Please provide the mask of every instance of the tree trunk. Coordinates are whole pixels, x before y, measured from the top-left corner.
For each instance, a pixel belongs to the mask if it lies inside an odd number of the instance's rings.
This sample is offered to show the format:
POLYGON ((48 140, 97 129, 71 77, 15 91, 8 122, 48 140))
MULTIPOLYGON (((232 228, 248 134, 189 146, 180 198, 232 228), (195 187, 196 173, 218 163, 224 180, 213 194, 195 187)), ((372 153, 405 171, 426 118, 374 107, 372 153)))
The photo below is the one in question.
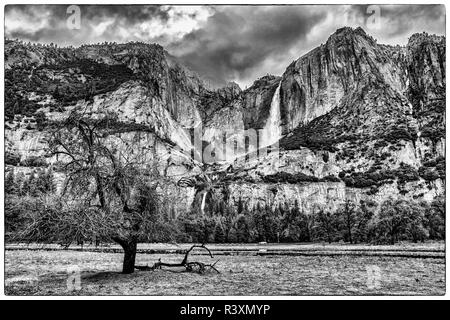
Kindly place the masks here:
POLYGON ((351 227, 348 228, 349 240, 350 244, 353 244, 352 234, 351 229, 351 227))
POLYGON ((395 243, 395 235, 393 232, 391 235, 391 245, 394 245, 395 243))
POLYGON ((135 266, 135 262, 137 246, 137 242, 133 240, 130 241, 121 243, 120 244, 124 250, 124 254, 123 267, 122 273, 126 274, 130 274, 134 272, 135 266))
POLYGON ((353 243, 352 238, 351 226, 350 217, 351 216, 347 215, 347 226, 349 241, 351 245, 353 243))

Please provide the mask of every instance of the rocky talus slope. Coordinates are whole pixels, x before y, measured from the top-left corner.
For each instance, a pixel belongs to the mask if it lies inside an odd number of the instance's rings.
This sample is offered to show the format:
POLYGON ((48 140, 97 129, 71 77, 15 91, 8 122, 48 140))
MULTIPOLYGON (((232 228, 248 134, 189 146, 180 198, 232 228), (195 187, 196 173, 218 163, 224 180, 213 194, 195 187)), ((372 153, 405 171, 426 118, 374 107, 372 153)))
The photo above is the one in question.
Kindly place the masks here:
POLYGON ((176 211, 185 211, 203 201, 210 209, 219 198, 231 203, 244 202, 250 209, 260 203, 275 206, 280 204, 293 205, 295 201, 307 212, 317 205, 333 209, 346 199, 357 201, 366 199, 379 203, 390 196, 395 197, 429 201, 445 191, 445 38, 423 33, 411 35, 407 46, 391 46, 379 44, 362 29, 342 28, 333 33, 326 42, 290 64, 280 77, 268 75, 257 80, 245 91, 233 82, 222 88, 212 88, 198 75, 183 66, 160 46, 140 43, 87 45, 77 48, 60 48, 7 40, 5 46, 5 155, 6 169, 28 173, 37 168, 52 166, 60 182, 64 180, 58 159, 47 154, 50 125, 76 109, 94 119, 107 115, 114 119, 114 126, 105 131, 105 142, 123 150, 141 153, 150 162, 155 162, 164 182, 161 189, 176 211), (245 143, 224 143, 235 138, 240 142, 241 133, 259 129, 259 146, 279 145, 277 152, 264 149, 258 151, 245 143), (204 189, 176 186, 181 177, 207 175, 211 178, 210 192, 206 198, 204 189), (194 132, 201 132, 200 149, 193 146, 194 132), (209 159, 199 157, 206 152, 209 159))

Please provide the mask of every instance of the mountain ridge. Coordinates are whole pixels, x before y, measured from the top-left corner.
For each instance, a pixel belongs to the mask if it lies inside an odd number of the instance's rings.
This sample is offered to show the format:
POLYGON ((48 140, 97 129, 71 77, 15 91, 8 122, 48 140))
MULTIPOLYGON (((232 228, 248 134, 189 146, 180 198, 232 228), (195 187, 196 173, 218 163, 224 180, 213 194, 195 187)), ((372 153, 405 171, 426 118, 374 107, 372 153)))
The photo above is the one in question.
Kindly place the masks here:
MULTIPOLYGON (((161 160, 160 171, 173 183, 169 188, 174 198, 185 198, 176 208, 189 207, 199 199, 201 191, 194 188, 179 191, 174 184, 182 176, 196 176, 206 171, 213 176, 223 176, 223 168, 227 168, 225 187, 217 188, 230 202, 237 203, 242 197, 251 208, 262 202, 277 205, 297 200, 310 211, 313 204, 335 207, 347 197, 382 199, 389 195, 429 200, 442 193, 445 175, 445 37, 425 34, 413 34, 405 47, 379 44, 361 28, 345 27, 337 30, 322 44, 292 62, 280 77, 268 75, 256 80, 248 89, 242 91, 236 83, 215 90, 193 72, 180 64, 160 46, 141 43, 85 45, 74 49, 51 46, 27 45, 8 40, 5 44, 6 149, 9 158, 19 160, 6 162, 9 169, 32 171, 35 167, 26 165, 28 157, 43 157, 46 141, 46 126, 69 110, 88 110, 95 117, 107 112, 115 116, 123 132, 116 133, 138 147, 148 142, 161 160), (279 129, 282 135, 278 160, 270 154, 251 161, 242 163, 249 151, 245 146, 238 147, 236 155, 227 161, 226 154, 232 149, 222 147, 224 132, 270 129, 271 107, 279 105, 279 129), (211 145, 216 154, 211 162, 202 164, 192 160, 192 133, 201 126, 202 145, 211 145), (23 145, 25 141, 37 133, 42 136, 31 149, 23 145), (275 90, 279 87, 280 99, 274 103, 275 90)), ((56 166, 56 159, 44 158, 46 166, 56 166)))

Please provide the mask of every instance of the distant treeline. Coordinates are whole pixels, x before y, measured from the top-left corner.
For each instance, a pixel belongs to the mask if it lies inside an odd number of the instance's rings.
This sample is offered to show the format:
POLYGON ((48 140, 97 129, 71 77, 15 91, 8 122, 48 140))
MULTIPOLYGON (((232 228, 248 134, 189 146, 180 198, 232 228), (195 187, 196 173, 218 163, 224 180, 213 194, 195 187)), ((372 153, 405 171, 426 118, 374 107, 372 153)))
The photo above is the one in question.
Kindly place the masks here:
POLYGON ((277 242, 335 242, 387 244, 393 244, 399 241, 423 241, 429 239, 440 240, 445 238, 445 203, 443 198, 437 198, 432 203, 389 199, 384 202, 379 206, 372 202, 364 201, 357 203, 346 201, 333 213, 317 206, 308 213, 299 208, 297 201, 291 209, 281 206, 274 208, 259 205, 252 210, 248 210, 239 201, 237 207, 221 204, 216 212, 210 215, 203 216, 193 213, 181 216, 177 219, 178 233, 177 241, 184 242, 224 243, 277 242))
MULTIPOLYGON (((445 201, 443 197, 438 197, 431 202, 388 199, 380 205, 370 201, 353 202, 349 200, 343 203, 333 212, 317 206, 306 213, 296 201, 292 207, 259 205, 250 210, 241 199, 234 206, 224 201, 217 201, 209 204, 205 215, 200 214, 201 210, 194 206, 190 212, 177 216, 173 211, 164 209, 165 205, 153 215, 154 232, 147 238, 154 242, 238 243, 267 242, 271 243, 284 242, 333 242, 391 244, 401 241, 441 240, 445 238, 445 201)), ((52 170, 41 170, 32 173, 27 177, 20 173, 9 172, 5 179, 5 217, 7 238, 12 235, 25 224, 30 210, 42 211, 39 199, 55 192, 55 185, 52 170)))

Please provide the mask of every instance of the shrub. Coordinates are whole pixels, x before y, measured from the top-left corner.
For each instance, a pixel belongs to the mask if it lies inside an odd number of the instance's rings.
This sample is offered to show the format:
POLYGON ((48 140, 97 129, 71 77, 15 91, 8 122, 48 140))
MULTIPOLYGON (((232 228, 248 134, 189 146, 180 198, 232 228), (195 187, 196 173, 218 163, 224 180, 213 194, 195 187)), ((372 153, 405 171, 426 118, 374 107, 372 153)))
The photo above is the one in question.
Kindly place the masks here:
POLYGON ((231 230, 230 234, 230 238, 231 242, 240 243, 248 243, 250 239, 249 234, 250 236, 250 232, 248 223, 247 219, 245 215, 239 215, 236 220, 234 224, 234 226, 231 230))
POLYGON ((302 182, 318 182, 319 178, 313 176, 307 175, 303 173, 299 173, 293 174, 285 172, 278 172, 272 175, 268 175, 263 177, 262 180, 267 183, 274 183, 285 182, 289 183, 294 184, 302 182))
POLYGON ((382 203, 378 212, 374 217, 371 222, 373 241, 377 243, 385 243, 394 244, 401 240, 412 240, 415 242, 419 240, 423 241, 427 236, 427 232, 423 224, 425 219, 423 210, 418 206, 403 200, 395 200, 389 199, 382 203))
POLYGON ((29 156, 29 157, 25 159, 19 163, 23 166, 30 167, 44 167, 48 166, 48 165, 43 157, 37 156, 29 156))
POLYGON ((361 201, 359 205, 356 210, 356 220, 353 233, 354 243, 362 242, 366 242, 366 243, 370 241, 370 222, 374 215, 376 207, 376 203, 369 201, 361 201))
POLYGON ((434 199, 429 206, 425 207, 426 228, 427 228, 429 234, 429 238, 435 240, 445 240, 445 197, 441 196, 434 199))
POLYGON ((326 241, 330 243, 337 240, 339 238, 338 225, 339 223, 336 215, 332 214, 330 211, 326 211, 322 209, 317 209, 319 210, 313 212, 313 217, 312 236, 314 240, 326 241))
POLYGON ((407 164, 401 163, 399 169, 395 170, 396 175, 398 179, 399 183, 403 183, 411 181, 415 181, 419 179, 419 176, 418 171, 411 166, 407 164))
POLYGON ((374 166, 366 172, 354 172, 350 174, 343 177, 342 180, 350 187, 361 188, 365 188, 373 186, 379 186, 397 178, 400 184, 410 181, 415 181, 419 179, 419 173, 416 169, 409 165, 402 163, 398 169, 388 170, 377 170, 381 167, 374 166))
POLYGON ((324 177, 319 180, 322 181, 336 182, 340 182, 342 180, 337 177, 333 175, 328 175, 324 177))
POLYGON ((5 164, 9 165, 16 166, 20 163, 20 156, 18 155, 7 151, 5 154, 5 164))
POLYGON ((439 172, 438 172, 433 168, 422 166, 424 167, 420 167, 418 171, 420 176, 425 180, 429 181, 433 181, 439 178, 440 177, 439 172))
POLYGON ((409 128, 401 127, 397 127, 387 132, 384 137, 386 141, 393 143, 398 141, 401 140, 411 141, 414 140, 413 135, 408 129, 409 128))
POLYGON ((34 198, 14 195, 8 195, 5 199, 5 235, 6 241, 19 230, 21 229, 26 221, 25 216, 27 212, 35 210, 34 206, 37 205, 37 201, 34 198))

